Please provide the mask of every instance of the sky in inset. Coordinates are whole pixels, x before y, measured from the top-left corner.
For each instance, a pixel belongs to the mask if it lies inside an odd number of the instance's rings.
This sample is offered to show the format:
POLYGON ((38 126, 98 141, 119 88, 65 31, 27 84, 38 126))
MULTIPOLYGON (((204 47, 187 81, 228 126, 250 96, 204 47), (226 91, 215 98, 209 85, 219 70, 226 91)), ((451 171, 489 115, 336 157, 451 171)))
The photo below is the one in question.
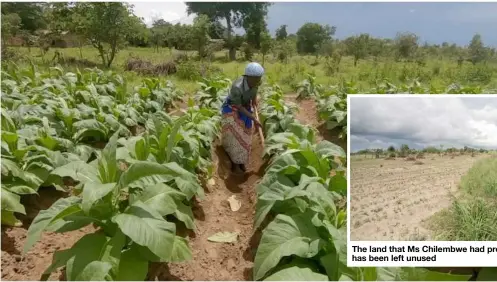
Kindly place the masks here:
POLYGON ((351 151, 355 152, 362 149, 387 148, 392 145, 399 149, 401 144, 406 144, 413 148, 420 149, 429 146, 437 146, 442 145, 446 148, 453 147, 460 148, 466 146, 476 148, 497 149, 497 98, 479 97, 427 96, 397 97, 393 95, 384 97, 352 97, 349 105, 350 111, 350 135, 351 151))

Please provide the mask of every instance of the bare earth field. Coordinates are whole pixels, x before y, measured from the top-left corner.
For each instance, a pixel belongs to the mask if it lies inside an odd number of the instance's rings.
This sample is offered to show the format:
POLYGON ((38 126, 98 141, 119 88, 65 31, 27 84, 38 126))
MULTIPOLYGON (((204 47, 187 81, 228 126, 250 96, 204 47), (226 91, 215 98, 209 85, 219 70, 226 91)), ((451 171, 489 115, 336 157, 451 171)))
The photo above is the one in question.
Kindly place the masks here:
POLYGON ((460 179, 482 155, 473 157, 464 155, 452 158, 448 156, 428 156, 419 164, 399 158, 395 160, 375 159, 360 159, 355 156, 351 158, 350 194, 351 198, 350 203, 351 240, 366 241, 364 240, 379 241, 402 240, 414 241, 431 239, 430 231, 425 228, 427 219, 437 212, 451 205, 451 195, 456 195, 460 179))

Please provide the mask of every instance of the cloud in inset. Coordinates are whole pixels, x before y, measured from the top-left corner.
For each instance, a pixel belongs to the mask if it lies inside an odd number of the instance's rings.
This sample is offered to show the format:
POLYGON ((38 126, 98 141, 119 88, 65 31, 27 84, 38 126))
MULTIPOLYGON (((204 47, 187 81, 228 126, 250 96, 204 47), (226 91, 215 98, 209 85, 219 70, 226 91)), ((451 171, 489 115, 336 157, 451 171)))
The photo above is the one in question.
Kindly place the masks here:
POLYGON ((351 97, 350 104, 350 125, 351 151, 370 148, 386 148, 391 145, 398 146, 405 144, 415 148, 422 148, 428 146, 460 147, 467 146, 478 148, 497 149, 497 98, 483 97, 445 97, 441 96, 431 97, 351 97))

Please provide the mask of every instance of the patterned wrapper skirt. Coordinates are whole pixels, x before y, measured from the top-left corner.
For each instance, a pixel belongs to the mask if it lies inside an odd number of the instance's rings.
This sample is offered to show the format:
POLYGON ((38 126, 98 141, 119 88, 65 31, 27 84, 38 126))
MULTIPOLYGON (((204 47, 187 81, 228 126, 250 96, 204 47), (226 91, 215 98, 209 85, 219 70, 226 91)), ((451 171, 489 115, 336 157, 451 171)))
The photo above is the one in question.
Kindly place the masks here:
MULTIPOLYGON (((234 164, 247 164, 251 150, 253 127, 252 121, 249 117, 238 111, 238 107, 230 104, 227 98, 222 107, 222 145, 234 164)), ((245 107, 251 114, 252 112, 251 106, 245 107)))

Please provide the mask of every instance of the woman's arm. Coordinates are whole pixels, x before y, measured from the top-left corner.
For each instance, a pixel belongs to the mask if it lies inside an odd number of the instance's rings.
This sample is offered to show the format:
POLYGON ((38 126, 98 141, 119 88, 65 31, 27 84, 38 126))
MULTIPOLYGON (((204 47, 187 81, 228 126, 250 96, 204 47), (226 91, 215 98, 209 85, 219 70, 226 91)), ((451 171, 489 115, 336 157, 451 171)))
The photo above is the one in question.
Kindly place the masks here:
POLYGON ((258 122, 257 120, 252 113, 249 112, 245 107, 241 106, 242 107, 237 107, 238 111, 240 111, 242 113, 247 116, 254 121, 258 122))
POLYGON ((238 107, 237 106, 237 110, 247 116, 254 122, 256 126, 261 127, 262 127, 261 123, 259 122, 257 118, 244 107, 242 106, 238 107))
POLYGON ((242 104, 242 95, 241 91, 237 88, 233 87, 230 92, 230 98, 232 107, 234 107, 240 112, 247 116, 252 120, 258 125, 260 126, 260 122, 255 118, 253 114, 248 111, 242 104))

